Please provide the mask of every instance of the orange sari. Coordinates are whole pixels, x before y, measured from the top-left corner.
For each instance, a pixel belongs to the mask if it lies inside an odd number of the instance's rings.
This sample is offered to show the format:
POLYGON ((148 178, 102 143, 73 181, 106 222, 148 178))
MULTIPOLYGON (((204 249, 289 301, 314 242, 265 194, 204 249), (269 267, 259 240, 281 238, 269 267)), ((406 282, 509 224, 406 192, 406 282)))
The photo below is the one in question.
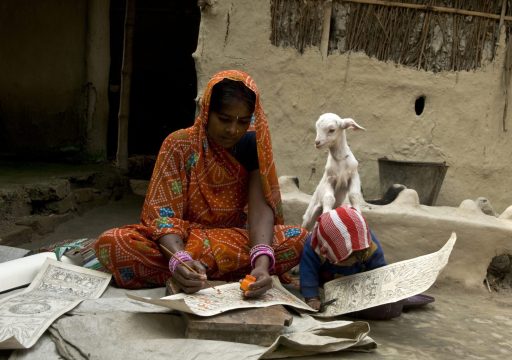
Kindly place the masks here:
POLYGON ((201 111, 192 127, 174 132, 164 140, 157 159, 141 215, 141 224, 127 226, 107 231, 101 235, 94 246, 99 260, 114 276, 116 282, 120 287, 133 288, 164 285, 170 274, 167 260, 159 250, 158 239, 165 234, 178 234, 184 241, 186 251, 207 266, 208 278, 220 280, 236 280, 251 272, 249 252, 251 247, 247 227, 247 208, 249 173, 227 150, 209 140, 206 131, 211 93, 214 85, 225 78, 241 81, 256 94, 254 118, 248 131, 255 131, 260 175, 265 199, 274 212, 274 235, 272 245, 276 259, 275 274, 282 274, 298 264, 307 232, 299 227, 282 225, 283 221, 280 192, 273 158, 270 135, 266 118, 261 106, 257 87, 250 76, 240 71, 219 72, 209 82, 202 98, 201 111))

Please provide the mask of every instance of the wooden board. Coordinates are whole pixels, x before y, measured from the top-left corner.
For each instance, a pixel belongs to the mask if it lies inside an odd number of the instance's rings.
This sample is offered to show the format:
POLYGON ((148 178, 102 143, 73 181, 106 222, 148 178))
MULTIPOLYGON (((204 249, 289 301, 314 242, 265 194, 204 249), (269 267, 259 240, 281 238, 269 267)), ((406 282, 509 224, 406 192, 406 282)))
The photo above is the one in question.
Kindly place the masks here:
POLYGON ((292 323, 293 317, 281 304, 263 308, 244 309, 236 310, 209 317, 202 317, 190 314, 183 314, 186 321, 186 338, 215 340, 246 343, 267 346, 271 345, 280 334, 284 328, 292 323))

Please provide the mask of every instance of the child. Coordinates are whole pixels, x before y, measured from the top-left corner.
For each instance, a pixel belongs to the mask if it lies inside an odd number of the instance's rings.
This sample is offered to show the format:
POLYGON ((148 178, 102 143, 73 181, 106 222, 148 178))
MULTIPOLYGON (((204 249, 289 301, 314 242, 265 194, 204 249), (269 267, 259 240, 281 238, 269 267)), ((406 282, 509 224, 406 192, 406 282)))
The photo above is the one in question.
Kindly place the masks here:
POLYGON ((344 205, 321 215, 318 219, 312 232, 305 244, 300 264, 300 288, 307 304, 314 309, 319 310, 321 306, 319 294, 319 287, 338 276, 350 275, 387 265, 382 248, 376 237, 371 232, 367 223, 361 213, 349 206, 344 205))

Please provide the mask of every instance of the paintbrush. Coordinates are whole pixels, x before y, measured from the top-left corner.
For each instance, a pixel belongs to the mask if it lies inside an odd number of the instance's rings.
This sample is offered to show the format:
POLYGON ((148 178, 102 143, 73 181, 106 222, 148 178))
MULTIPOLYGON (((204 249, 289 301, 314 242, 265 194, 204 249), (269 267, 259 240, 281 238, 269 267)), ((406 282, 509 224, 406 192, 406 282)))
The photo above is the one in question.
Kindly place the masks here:
MULTIPOLYGON (((178 257, 172 252, 166 248, 164 246, 160 245, 161 249, 162 249, 170 256, 177 260, 185 267, 190 271, 196 274, 197 274, 201 275, 194 269, 189 266, 178 257)), ((203 280, 213 289, 217 291, 217 293, 221 294, 221 291, 213 286, 207 279, 203 280)))

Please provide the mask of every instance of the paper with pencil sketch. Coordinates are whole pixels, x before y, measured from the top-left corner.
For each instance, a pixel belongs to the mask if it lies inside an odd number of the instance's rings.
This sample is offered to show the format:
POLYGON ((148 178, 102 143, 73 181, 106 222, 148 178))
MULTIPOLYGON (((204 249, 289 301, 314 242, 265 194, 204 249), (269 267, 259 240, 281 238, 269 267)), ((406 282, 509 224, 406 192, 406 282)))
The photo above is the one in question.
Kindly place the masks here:
POLYGON ((273 276, 273 288, 268 291, 261 297, 254 299, 244 298, 239 283, 230 283, 225 285, 217 286, 213 289, 211 288, 203 289, 196 293, 192 294, 187 294, 181 293, 157 299, 136 296, 131 294, 126 295, 132 299, 149 303, 200 316, 210 316, 231 310, 245 308, 252 308, 265 307, 275 305, 287 305, 299 309, 315 311, 284 288, 280 283, 277 277, 273 276))
POLYGON ((73 265, 47 259, 37 275, 28 288, 23 291, 7 297, 0 300, 0 349, 24 349, 32 347, 46 330, 58 317, 77 306, 83 300, 99 298, 107 287, 111 278, 110 274, 88 269, 73 265))
POLYGON ((311 314, 316 317, 331 317, 365 309, 384 304, 398 301, 425 291, 433 285, 440 273, 447 263, 456 240, 456 234, 453 232, 446 244, 437 252, 395 263, 369 271, 343 277, 327 282, 324 286, 325 301, 336 299, 323 313, 311 314))

